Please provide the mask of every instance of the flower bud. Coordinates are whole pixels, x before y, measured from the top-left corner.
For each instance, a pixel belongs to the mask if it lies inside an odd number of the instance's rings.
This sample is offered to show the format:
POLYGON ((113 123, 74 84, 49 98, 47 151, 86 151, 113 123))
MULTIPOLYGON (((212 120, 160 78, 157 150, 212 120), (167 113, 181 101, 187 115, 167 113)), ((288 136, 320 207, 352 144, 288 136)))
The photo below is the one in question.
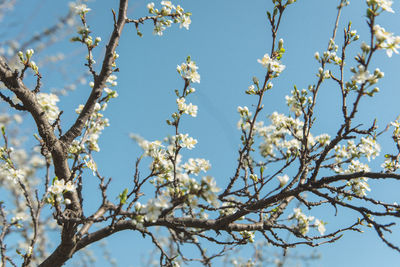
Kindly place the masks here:
POLYGON ((284 43, 283 39, 280 39, 278 45, 278 50, 281 50, 283 47, 283 43, 284 43))

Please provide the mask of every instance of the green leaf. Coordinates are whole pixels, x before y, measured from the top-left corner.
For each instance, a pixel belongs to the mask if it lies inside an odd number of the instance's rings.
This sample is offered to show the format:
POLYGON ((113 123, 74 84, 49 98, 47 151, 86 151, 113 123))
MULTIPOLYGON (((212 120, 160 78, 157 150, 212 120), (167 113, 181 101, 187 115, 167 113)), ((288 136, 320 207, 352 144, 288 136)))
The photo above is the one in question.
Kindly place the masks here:
POLYGON ((120 204, 125 204, 127 200, 128 188, 125 188, 123 192, 121 194, 120 193, 118 197, 120 200, 120 204))

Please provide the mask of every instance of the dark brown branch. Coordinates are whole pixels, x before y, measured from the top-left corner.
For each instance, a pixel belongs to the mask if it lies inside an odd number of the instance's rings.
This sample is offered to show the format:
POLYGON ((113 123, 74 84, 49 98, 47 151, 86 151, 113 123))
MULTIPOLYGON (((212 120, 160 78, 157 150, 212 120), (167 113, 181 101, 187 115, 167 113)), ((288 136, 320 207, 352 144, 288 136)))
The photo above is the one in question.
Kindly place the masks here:
POLYGON ((17 103, 16 105, 11 99, 0 92, 0 97, 11 106, 11 107, 16 109, 17 110, 22 111, 26 111, 26 108, 23 106, 17 103))
POLYGON ((81 112, 73 125, 60 139, 62 141, 68 146, 75 138, 81 134, 86 122, 87 122, 94 110, 95 105, 100 98, 102 94, 103 90, 106 86, 106 81, 113 71, 112 66, 114 62, 114 54, 119 42, 120 36, 126 22, 126 15, 128 4, 128 0, 121 0, 119 5, 118 20, 114 26, 114 30, 106 47, 105 56, 102 65, 101 71, 99 75, 95 76, 94 85, 92 90, 81 112))

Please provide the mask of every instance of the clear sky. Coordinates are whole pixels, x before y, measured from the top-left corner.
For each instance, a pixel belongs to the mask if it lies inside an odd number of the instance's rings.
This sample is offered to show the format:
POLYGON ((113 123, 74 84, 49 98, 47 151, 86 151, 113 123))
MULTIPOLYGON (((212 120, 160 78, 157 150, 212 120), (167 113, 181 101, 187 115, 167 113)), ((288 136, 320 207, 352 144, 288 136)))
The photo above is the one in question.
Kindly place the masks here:
MULTIPOLYGON (((199 141, 196 149, 187 153, 187 157, 203 157, 210 160, 213 168, 209 171, 221 188, 231 176, 236 162, 240 134, 236 126, 239 117, 236 111, 238 105, 252 107, 256 100, 244 93, 254 76, 263 77, 265 70, 256 61, 271 49, 271 35, 265 12, 272 9, 272 1, 262 0, 201 0, 172 1, 193 13, 190 30, 180 29, 175 25, 165 31, 163 37, 153 36, 151 24, 141 26, 143 37, 138 37, 132 25, 127 25, 117 51, 120 56, 117 62, 119 68, 117 89, 119 97, 111 102, 105 116, 109 118, 111 126, 103 132, 100 143, 101 151, 94 155, 103 176, 114 178, 109 193, 116 196, 124 189, 131 179, 135 160, 142 152, 129 137, 129 133, 136 133, 150 140, 161 139, 173 133, 172 128, 166 125, 165 121, 176 108, 174 89, 182 88, 183 83, 176 71, 176 65, 182 63, 188 54, 198 64, 202 83, 193 85, 197 90, 190 101, 199 106, 199 112, 196 118, 185 117, 181 128, 199 141)), ((267 122, 266 116, 274 111, 288 114, 285 99, 295 85, 302 89, 316 80, 315 74, 319 66, 313 56, 316 51, 323 53, 332 34, 338 0, 300 0, 289 7, 283 19, 278 38, 283 38, 286 52, 282 61, 286 68, 279 78, 274 81, 274 87, 265 97, 262 117, 267 122)), ((323 255, 320 261, 312 262, 310 266, 332 267, 341 266, 394 266, 400 261, 400 254, 384 245, 373 231, 366 228, 364 234, 348 233, 338 242, 321 246, 317 251, 323 255)), ((397 54, 390 58, 380 50, 372 63, 373 67, 379 67, 386 75, 378 85, 382 89, 376 97, 363 100, 357 121, 369 125, 375 117, 382 128, 400 113, 399 103, 400 95, 399 82, 400 58, 397 54)), ((148 240, 143 241, 140 234, 125 232, 116 235, 108 240, 109 248, 120 266, 140 266, 140 256, 145 254, 153 248, 148 240)), ((327 82, 322 90, 316 114, 317 120, 314 135, 325 133, 333 135, 340 122, 339 93, 333 83, 327 82)), ((59 75, 58 65, 44 74, 43 81, 46 88, 58 87, 74 78, 83 68, 84 51, 75 43, 67 42, 56 48, 68 55, 65 61, 65 74, 59 75)), ((48 0, 39 5, 21 3, 19 12, 38 15, 25 17, 25 28, 34 32, 68 10, 67 3, 48 0)), ((98 1, 87 2, 92 11, 88 15, 88 22, 94 36, 100 36, 105 44, 112 29, 112 17, 111 8, 117 9, 117 1, 98 1)), ((344 9, 338 33, 337 44, 341 44, 343 28, 350 19, 363 41, 368 37, 368 29, 365 21, 366 3, 361 0, 352 0, 350 6, 344 9)), ((64 111, 64 128, 76 117, 74 110, 89 94, 88 86, 81 86, 67 96, 62 97, 59 105, 64 111)), ((371 183, 371 195, 389 201, 398 201, 398 184, 387 183, 381 184, 371 183)), ((393 5, 396 14, 388 13, 379 17, 378 23, 388 30, 400 34, 400 4, 396 1, 393 5)), ((339 225, 351 215, 345 211, 340 211, 337 217, 333 217, 334 209, 326 209, 317 216, 332 219, 326 227, 330 231, 330 225, 339 225)), ((147 14, 146 1, 136 0, 130 3, 129 16, 134 19, 147 14)), ((89 189, 85 198, 94 204, 88 209, 95 209, 97 205, 93 193, 97 189, 89 189)), ((384 153, 392 150, 387 139, 391 134, 387 134, 386 139, 381 142, 384 153)), ((400 228, 396 226, 397 233, 392 236, 392 241, 400 240, 400 228)), ((297 250, 304 254, 310 253, 312 248, 302 247, 297 250)), ((98 49, 96 60, 100 62, 103 49, 98 49)), ((356 63, 350 60, 347 66, 347 70, 356 63)), ((65 266, 73 266, 72 260, 65 266)), ((93 179, 88 172, 87 180, 93 179)), ((147 171, 145 164, 141 170, 147 171)), ((92 188, 96 188, 95 180, 92 188)), ((353 46, 359 47, 360 42, 353 46)))

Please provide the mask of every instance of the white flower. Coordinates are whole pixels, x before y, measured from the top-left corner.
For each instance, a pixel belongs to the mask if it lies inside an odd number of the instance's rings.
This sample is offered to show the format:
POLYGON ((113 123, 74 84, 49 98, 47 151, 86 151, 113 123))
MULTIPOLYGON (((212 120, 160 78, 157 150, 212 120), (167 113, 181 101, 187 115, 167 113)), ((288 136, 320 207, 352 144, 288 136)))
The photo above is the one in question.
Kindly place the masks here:
POLYGON ((358 71, 356 71, 354 76, 351 79, 357 83, 362 84, 369 80, 374 76, 370 74, 368 70, 365 70, 365 67, 361 65, 358 66, 358 71))
POLYGON ((202 182, 206 183, 207 184, 209 188, 208 190, 212 193, 216 193, 220 191, 220 188, 217 187, 216 182, 213 177, 209 176, 206 176, 202 178, 202 182))
POLYGON ((315 137, 315 140, 319 143, 320 143, 321 146, 329 145, 330 141, 330 136, 327 134, 322 134, 320 135, 315 137))
POLYGON ((321 235, 324 235, 325 231, 326 231, 325 224, 321 221, 318 219, 316 219, 315 222, 316 223, 314 223, 318 230, 321 235))
POLYGON ((388 56, 391 57, 393 53, 393 52, 397 54, 399 53, 397 49, 400 48, 400 36, 394 36, 393 33, 388 32, 382 27, 378 25, 374 25, 373 31, 374 30, 375 37, 378 43, 378 48, 385 49, 388 56))
POLYGON ((173 7, 173 6, 171 2, 172 1, 161 1, 161 5, 171 8, 173 7))
POLYGON ((248 94, 255 94, 256 93, 255 88, 255 86, 253 85, 251 85, 247 88, 249 89, 245 92, 248 94))
POLYGON ((160 21, 157 21, 157 22, 154 26, 153 34, 160 36, 164 35, 163 34, 163 31, 166 29, 160 21))
POLYGON ((380 150, 380 146, 376 141, 376 140, 369 136, 367 137, 362 137, 361 139, 361 143, 359 147, 359 151, 365 155, 367 158, 369 162, 371 158, 373 159, 377 156, 379 155, 380 150))
POLYGON ((170 205, 166 198, 160 197, 156 198, 158 199, 150 199, 146 205, 142 208, 145 215, 145 218, 146 220, 151 222, 157 220, 159 216, 161 213, 162 209, 168 208, 170 205))
POLYGON ((174 9, 176 8, 174 7, 176 6, 172 5, 171 1, 161 1, 161 5, 163 5, 162 11, 163 10, 166 14, 170 14, 173 8, 174 9))
POLYGON ((88 161, 85 161, 86 167, 90 169, 91 171, 92 169, 93 176, 96 176, 97 166, 95 162, 92 159, 88 161))
POLYGON ((183 98, 178 98, 176 101, 178 106, 178 110, 181 111, 185 112, 186 109, 185 98, 181 97, 183 98))
POLYGON ((303 213, 302 212, 300 208, 295 208, 294 210, 294 214, 289 215, 289 219, 296 219, 297 221, 297 225, 296 227, 299 232, 303 235, 305 235, 307 234, 309 230, 309 226, 310 222, 314 220, 314 217, 312 216, 308 216, 308 217, 303 213))
POLYGON ((50 93, 51 94, 43 93, 38 93, 37 95, 36 93, 36 98, 39 104, 45 112, 45 113, 48 118, 50 123, 54 122, 58 117, 59 113, 59 110, 56 104, 59 100, 58 96, 54 94, 50 93))
POLYGON ((24 177, 25 176, 23 171, 21 170, 17 170, 13 168, 8 168, 9 176, 10 174, 9 178, 14 181, 22 180, 24 177))
POLYGON ((283 187, 289 180, 289 176, 285 174, 286 175, 280 176, 277 177, 280 183, 280 187, 283 187))
POLYGON ((350 180, 347 184, 347 185, 351 187, 351 191, 356 195, 360 197, 367 196, 366 191, 371 191, 371 190, 367 182, 367 178, 363 177, 359 178, 358 178, 350 180))
POLYGON ((197 176, 201 171, 205 172, 209 170, 210 168, 210 164, 208 160, 197 158, 198 159, 189 158, 187 162, 181 166, 189 173, 192 173, 196 175, 197 176))
POLYGON ((392 160, 394 159, 388 158, 387 158, 381 166, 387 172, 393 172, 400 168, 400 166, 399 162, 392 160))
POLYGON ((76 13, 80 15, 82 15, 90 11, 92 9, 88 8, 87 7, 85 4, 79 4, 81 5, 77 5, 73 6, 75 10, 76 13))
POLYGON ((68 181, 65 185, 65 190, 70 192, 74 192, 76 188, 75 184, 71 181, 68 181))
POLYGON ((189 59, 187 63, 182 63, 182 64, 177 66, 177 70, 180 75, 185 79, 188 80, 193 83, 200 83, 200 76, 198 72, 197 71, 198 68, 195 63, 189 59))
POLYGON ((188 30, 191 23, 191 19, 190 16, 186 15, 181 16, 178 20, 180 23, 180 28, 184 27, 185 28, 188 30))
POLYGON ((198 110, 198 106, 194 105, 191 103, 190 102, 188 106, 187 104, 187 114, 193 117, 196 117, 197 115, 198 110))
POLYGON ((283 65, 277 60, 270 58, 269 54, 265 54, 263 58, 257 60, 262 66, 266 68, 270 71, 275 72, 278 74, 282 72, 285 68, 285 65, 283 65))
POLYGON ((196 117, 197 115, 198 108, 197 106, 192 104, 193 103, 186 104, 185 101, 186 101, 185 98, 181 97, 183 98, 178 98, 176 101, 178 106, 178 110, 182 112, 192 116, 192 117, 196 117))
POLYGON ((367 0, 367 4, 370 6, 372 5, 376 5, 384 10, 388 12, 394 13, 394 11, 391 7, 393 3, 393 1, 389 0, 367 0))
POLYGON ((178 138, 180 141, 180 143, 181 147, 185 147, 191 150, 192 149, 196 146, 194 145, 197 144, 197 140, 193 138, 188 136, 188 134, 180 134, 178 137, 178 138))
POLYGON ((149 11, 153 10, 155 5, 152 1, 151 3, 147 4, 147 9, 148 7, 149 11))
POLYGON ((48 189, 49 192, 54 194, 57 195, 62 194, 62 193, 65 189, 65 184, 64 180, 60 180, 56 179, 55 181, 54 179, 53 185, 51 185, 48 189))

